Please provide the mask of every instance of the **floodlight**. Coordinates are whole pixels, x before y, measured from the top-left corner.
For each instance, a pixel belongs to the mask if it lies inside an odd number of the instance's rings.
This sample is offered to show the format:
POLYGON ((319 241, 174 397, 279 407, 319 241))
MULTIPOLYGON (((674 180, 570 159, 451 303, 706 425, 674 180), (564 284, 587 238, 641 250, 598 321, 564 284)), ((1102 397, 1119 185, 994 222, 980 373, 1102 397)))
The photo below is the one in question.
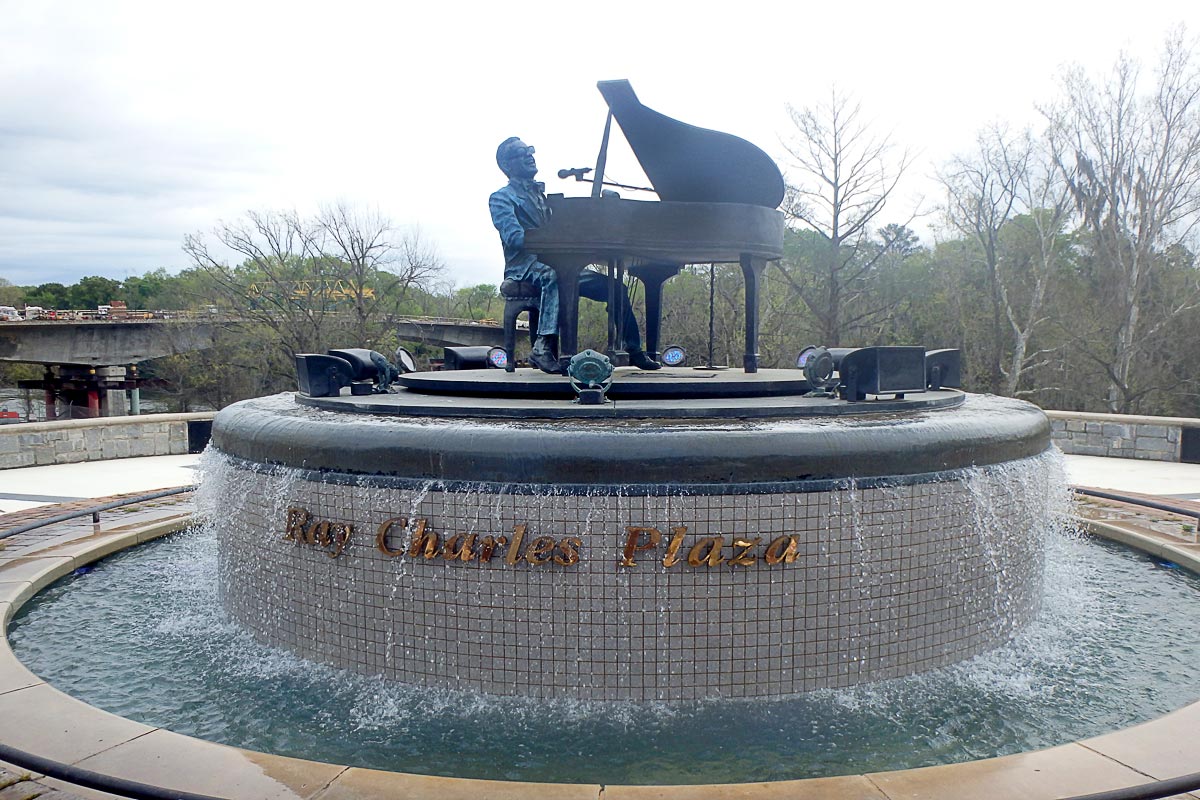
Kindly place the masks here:
POLYGON ((840 378, 839 392, 843 399, 853 402, 865 400, 867 395, 893 394, 896 399, 903 399, 905 393, 926 392, 925 351, 923 347, 911 346, 878 346, 861 348, 834 348, 830 351, 840 378))
POLYGON ((411 353, 402 346, 398 346, 395 352, 393 360, 401 373, 408 373, 416 371, 416 364, 415 359, 411 353))
POLYGON ((502 369, 506 369, 508 365, 508 354, 506 349, 502 347, 493 347, 487 351, 486 361, 490 367, 502 369))
POLYGON ((464 370, 485 368, 489 367, 488 358, 489 353, 493 348, 485 346, 458 346, 444 348, 443 370, 464 370))
POLYGON ((815 346, 808 346, 801 350, 796 359, 797 368, 802 370, 811 389, 815 392, 822 392, 836 385, 838 381, 833 378, 834 368, 834 359, 827 348, 815 346))
POLYGON ((941 349, 926 351, 926 380, 927 388, 931 390, 937 390, 947 387, 957 388, 961 387, 961 354, 959 349, 941 349))
POLYGON ((660 354, 660 361, 665 365, 671 367, 684 366, 687 356, 686 350, 682 347, 677 345, 670 345, 660 354))

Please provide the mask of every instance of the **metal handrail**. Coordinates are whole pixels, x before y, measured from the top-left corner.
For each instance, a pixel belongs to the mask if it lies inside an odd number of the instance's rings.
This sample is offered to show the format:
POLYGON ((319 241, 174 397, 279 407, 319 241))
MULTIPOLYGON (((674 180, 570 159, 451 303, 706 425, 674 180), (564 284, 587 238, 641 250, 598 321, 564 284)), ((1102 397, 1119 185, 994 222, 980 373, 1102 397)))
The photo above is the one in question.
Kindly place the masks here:
POLYGON ((1170 779, 1095 793, 1061 798, 1059 800, 1156 800, 1194 791, 1200 789, 1200 771, 1170 779))
POLYGON ((1182 516, 1195 518, 1200 526, 1200 511, 1193 509, 1140 497, 1136 497, 1123 494, 1099 490, 1076 487, 1072 487, 1074 493, 1146 507, 1177 514, 1182 516))
POLYGON ((134 800, 227 800, 219 797, 177 790, 108 775, 39 756, 0 743, 0 760, 4 761, 24 769, 79 786, 134 800))
POLYGON ((56 515, 28 523, 0 532, 0 540, 22 533, 28 532, 44 526, 73 519, 78 517, 91 515, 94 522, 99 523, 99 513, 123 506, 152 500, 193 491, 197 488, 191 484, 190 486, 172 488, 134 497, 121 499, 96 506, 56 515))

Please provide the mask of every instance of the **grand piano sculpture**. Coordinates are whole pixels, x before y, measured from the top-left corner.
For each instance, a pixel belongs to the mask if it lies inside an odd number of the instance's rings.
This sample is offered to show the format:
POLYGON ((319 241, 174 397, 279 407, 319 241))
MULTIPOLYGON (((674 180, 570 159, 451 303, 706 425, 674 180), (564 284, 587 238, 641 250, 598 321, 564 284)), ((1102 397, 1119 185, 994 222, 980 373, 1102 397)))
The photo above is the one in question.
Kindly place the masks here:
MULTIPOLYGON (((763 267, 782 256, 783 218, 777 209, 784 195, 783 177, 773 160, 758 147, 736 136, 683 123, 642 105, 627 80, 598 82, 598 87, 610 108, 589 197, 548 196, 553 215, 543 227, 526 232, 526 248, 557 273, 560 296, 559 342, 564 364, 578 349, 578 284, 580 272, 590 265, 602 265, 618 282, 627 273, 644 283, 646 304, 646 352, 658 358, 662 284, 688 264, 739 263, 745 280, 745 372, 758 372, 758 291, 763 267), (612 119, 615 118, 661 202, 639 201, 601 195, 612 119)), ((621 340, 616 302, 609 302, 609 348, 621 340)), ((575 175, 578 180, 591 169, 563 170, 559 176, 575 175)))

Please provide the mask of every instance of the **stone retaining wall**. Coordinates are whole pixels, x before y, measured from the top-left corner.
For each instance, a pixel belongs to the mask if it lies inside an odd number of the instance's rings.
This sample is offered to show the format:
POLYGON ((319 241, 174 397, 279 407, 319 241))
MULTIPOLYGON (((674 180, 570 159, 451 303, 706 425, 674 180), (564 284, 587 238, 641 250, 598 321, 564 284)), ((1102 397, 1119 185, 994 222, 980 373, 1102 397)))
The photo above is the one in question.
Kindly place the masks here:
POLYGON ((177 414, 162 414, 17 424, 0 426, 0 470, 21 467, 38 466, 130 457, 185 454, 189 452, 189 423, 212 421, 214 412, 177 414))
POLYGON ((1045 411, 1051 421, 1053 440, 1064 453, 1073 454, 1177 462, 1181 460, 1181 446, 1184 429, 1200 429, 1200 419, 1055 411, 1045 411))

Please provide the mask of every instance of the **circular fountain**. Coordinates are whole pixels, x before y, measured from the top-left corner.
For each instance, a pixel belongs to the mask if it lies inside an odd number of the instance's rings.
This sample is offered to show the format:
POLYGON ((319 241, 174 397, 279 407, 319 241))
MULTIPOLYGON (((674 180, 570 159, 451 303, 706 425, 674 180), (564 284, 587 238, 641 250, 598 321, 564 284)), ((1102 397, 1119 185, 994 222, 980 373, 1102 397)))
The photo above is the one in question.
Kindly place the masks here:
POLYGON ((1004 642, 1036 613, 1041 582, 1041 537, 1047 522, 1049 424, 1040 409, 1023 402, 946 390, 864 402, 805 397, 795 389, 797 372, 769 370, 744 376, 689 370, 618 371, 609 405, 580 406, 561 399, 562 379, 491 371, 413 374, 399 393, 369 397, 284 395, 242 402, 221 411, 214 422, 213 445, 227 463, 203 488, 210 514, 220 519, 222 595, 228 611, 260 639, 320 662, 420 686, 472 689, 492 694, 644 701, 787 695, 910 674, 961 660, 1004 642))

